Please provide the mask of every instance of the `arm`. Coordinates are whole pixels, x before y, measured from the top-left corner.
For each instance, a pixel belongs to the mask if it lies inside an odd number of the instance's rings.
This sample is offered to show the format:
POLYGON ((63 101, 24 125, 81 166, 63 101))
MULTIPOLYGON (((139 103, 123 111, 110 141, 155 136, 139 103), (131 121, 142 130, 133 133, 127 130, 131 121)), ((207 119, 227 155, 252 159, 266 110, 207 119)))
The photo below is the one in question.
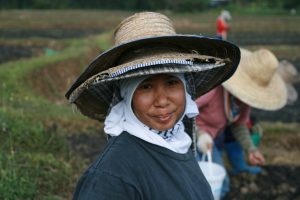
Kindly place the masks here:
POLYGON ((249 130, 245 125, 241 124, 232 124, 231 127, 232 132, 236 140, 240 143, 242 147, 248 155, 248 159, 251 165, 263 165, 265 161, 265 160, 263 156, 260 151, 256 148, 251 139, 249 130))
POLYGON ((252 143, 250 135, 250 131, 249 130, 245 125, 241 124, 232 124, 230 127, 231 130, 235 139, 238 141, 246 152, 247 153, 251 152, 252 151, 256 151, 257 149, 253 143, 252 143))
POLYGON ((221 128, 222 130, 226 124, 226 120, 225 116, 221 113, 220 113, 223 108, 223 101, 222 94, 223 88, 220 86, 216 87, 216 88, 205 94, 196 100, 196 104, 197 104, 199 110, 199 114, 196 118, 196 123, 199 128, 203 131, 207 133, 209 133, 212 138, 215 138, 221 128))

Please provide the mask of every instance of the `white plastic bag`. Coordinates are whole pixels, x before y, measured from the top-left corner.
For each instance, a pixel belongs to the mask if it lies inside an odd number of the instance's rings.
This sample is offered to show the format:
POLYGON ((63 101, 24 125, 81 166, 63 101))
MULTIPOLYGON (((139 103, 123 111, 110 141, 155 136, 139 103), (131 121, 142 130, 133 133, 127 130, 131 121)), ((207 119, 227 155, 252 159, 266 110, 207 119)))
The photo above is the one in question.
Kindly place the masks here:
POLYGON ((202 156, 202 160, 198 162, 199 165, 205 177, 209 183, 211 187, 213 195, 215 200, 219 200, 221 196, 221 191, 223 182, 225 178, 226 172, 224 167, 223 166, 216 163, 212 162, 212 155, 211 151, 207 151, 207 154, 202 156), (205 161, 205 157, 207 157, 207 161, 205 161))

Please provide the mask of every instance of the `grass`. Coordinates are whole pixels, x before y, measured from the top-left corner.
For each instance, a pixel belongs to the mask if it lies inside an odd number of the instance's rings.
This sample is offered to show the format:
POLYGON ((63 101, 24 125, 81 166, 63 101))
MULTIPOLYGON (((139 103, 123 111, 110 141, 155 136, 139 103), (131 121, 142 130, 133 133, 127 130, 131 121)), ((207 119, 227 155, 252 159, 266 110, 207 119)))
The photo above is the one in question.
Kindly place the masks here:
MULTIPOLYGON (((2 10, 0 13, 0 25, 2 29, 20 29, 24 30, 49 29, 81 29, 85 28, 89 29, 106 30, 111 30, 123 19, 134 12, 118 11, 94 10, 23 10, 2 10)), ((232 12, 231 31, 236 32, 256 30, 254 31, 289 31, 300 32, 300 27, 298 24, 300 17, 299 15, 291 15, 287 13, 279 15, 276 12, 274 13, 267 12, 263 15, 252 12, 245 12, 239 9, 234 9, 228 6, 228 10, 232 12)), ((219 10, 209 10, 201 12, 174 13, 169 11, 162 11, 173 19, 176 27, 179 32, 187 32, 187 29, 193 32, 197 31, 198 33, 209 34, 215 32, 215 21, 219 14, 219 10)))
POLYGON ((108 30, 112 29, 115 25, 119 23, 121 19, 132 14, 132 12, 118 11, 94 10, 0 10, 0 24, 3 29, 10 29, 14 28, 19 29, 41 29, 58 28, 62 29, 66 28, 81 29, 85 27, 90 28, 92 27, 96 29, 108 30))
POLYGON ((263 122, 262 125, 264 129, 264 131, 268 133, 269 134, 284 134, 288 133, 293 134, 299 134, 300 132, 300 124, 298 123, 292 123, 272 122, 263 122))
MULTIPOLYGON (((92 46, 96 43, 102 46, 108 46, 106 40, 108 36, 105 34, 95 38, 66 41, 67 47, 58 54, 53 56, 48 56, 44 55, 39 57, 12 62, 0 65, 0 77, 2 81, 1 88, 0 129, 0 147, 1 151, 0 158, 0 199, 10 200, 21 199, 69 199, 71 195, 78 177, 86 163, 84 159, 81 160, 77 157, 73 155, 69 144, 66 137, 70 135, 70 126, 75 126, 77 131, 85 132, 91 123, 85 118, 73 113, 69 106, 65 106, 57 105, 47 99, 37 95, 28 84, 27 78, 33 71, 41 69, 51 64, 82 56, 92 46), (73 125, 73 123, 78 123, 78 125, 73 125)), ((76 133, 72 127, 73 134, 76 133)))
POLYGON ((45 129, 41 123, 33 123, 26 118, 20 119, 10 119, 6 114, 5 119, 6 123, 2 125, 1 139, 2 143, 1 148, 2 153, 0 159, 1 171, 0 180, 0 189, 1 199, 43 199, 41 198, 37 198, 40 194, 47 195, 58 193, 67 195, 70 188, 69 177, 74 177, 73 175, 76 168, 73 168, 72 161, 66 140, 63 136, 55 132, 49 133, 45 129))

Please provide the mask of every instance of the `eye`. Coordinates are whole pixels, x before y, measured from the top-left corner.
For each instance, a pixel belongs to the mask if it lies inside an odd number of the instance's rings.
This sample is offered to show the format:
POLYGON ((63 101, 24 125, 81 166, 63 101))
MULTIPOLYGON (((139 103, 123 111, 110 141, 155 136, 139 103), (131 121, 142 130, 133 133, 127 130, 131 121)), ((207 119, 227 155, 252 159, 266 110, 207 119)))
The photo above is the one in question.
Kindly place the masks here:
POLYGON ((176 78, 171 78, 167 80, 168 85, 172 86, 175 85, 180 84, 180 80, 176 78))
POLYGON ((144 82, 145 83, 141 83, 138 87, 139 90, 147 90, 152 88, 152 85, 150 83, 144 82))

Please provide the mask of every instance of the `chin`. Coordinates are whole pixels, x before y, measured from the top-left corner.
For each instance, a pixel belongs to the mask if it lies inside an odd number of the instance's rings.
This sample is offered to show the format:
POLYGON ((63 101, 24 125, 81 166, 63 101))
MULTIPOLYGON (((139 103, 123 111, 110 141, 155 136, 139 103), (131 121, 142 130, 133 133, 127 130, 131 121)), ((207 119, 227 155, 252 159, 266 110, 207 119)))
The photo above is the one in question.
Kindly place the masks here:
POLYGON ((174 125, 172 126, 167 126, 161 127, 161 126, 155 130, 161 131, 165 131, 172 128, 174 125))

